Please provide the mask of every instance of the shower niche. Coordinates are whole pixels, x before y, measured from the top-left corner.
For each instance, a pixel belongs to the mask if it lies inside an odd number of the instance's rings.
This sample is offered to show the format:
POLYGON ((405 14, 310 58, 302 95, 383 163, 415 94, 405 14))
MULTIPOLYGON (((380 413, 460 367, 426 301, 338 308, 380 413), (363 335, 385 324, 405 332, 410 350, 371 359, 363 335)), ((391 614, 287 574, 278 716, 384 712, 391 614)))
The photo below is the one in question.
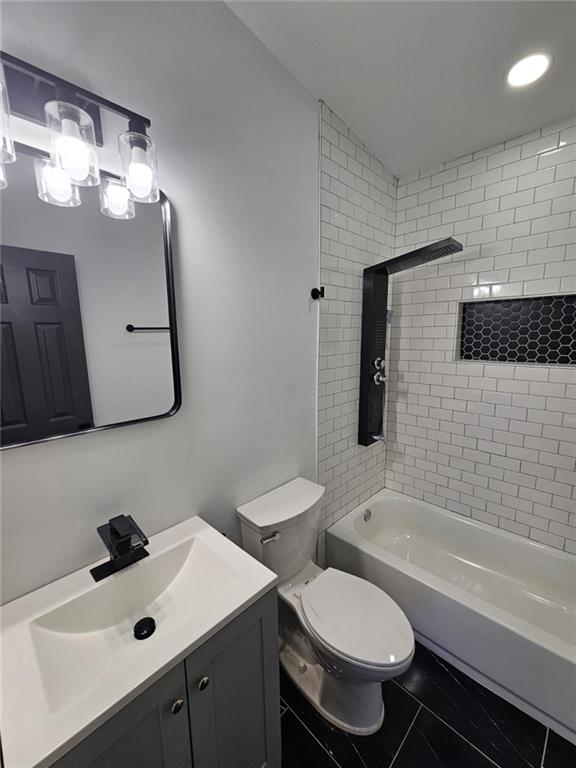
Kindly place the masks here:
POLYGON ((459 356, 460 360, 530 364, 559 365, 576 365, 576 294, 565 294, 466 302, 461 305, 459 356))

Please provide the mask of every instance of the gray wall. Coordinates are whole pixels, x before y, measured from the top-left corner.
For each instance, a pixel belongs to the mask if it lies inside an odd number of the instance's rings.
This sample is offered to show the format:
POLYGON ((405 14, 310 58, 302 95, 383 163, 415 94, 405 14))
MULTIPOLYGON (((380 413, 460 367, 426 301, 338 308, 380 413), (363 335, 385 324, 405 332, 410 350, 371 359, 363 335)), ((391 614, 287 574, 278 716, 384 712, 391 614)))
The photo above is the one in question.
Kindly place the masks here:
POLYGON ((159 149, 162 184, 175 207, 178 310, 184 393, 183 411, 169 420, 6 451, 2 455, 2 558, 4 599, 10 599, 86 564, 103 554, 94 528, 114 513, 132 513, 149 535, 197 513, 234 537, 237 533, 233 507, 299 474, 315 478, 315 411, 317 310, 307 297, 318 276, 317 165, 317 105, 313 99, 222 3, 3 3, 1 48, 150 116, 159 149))

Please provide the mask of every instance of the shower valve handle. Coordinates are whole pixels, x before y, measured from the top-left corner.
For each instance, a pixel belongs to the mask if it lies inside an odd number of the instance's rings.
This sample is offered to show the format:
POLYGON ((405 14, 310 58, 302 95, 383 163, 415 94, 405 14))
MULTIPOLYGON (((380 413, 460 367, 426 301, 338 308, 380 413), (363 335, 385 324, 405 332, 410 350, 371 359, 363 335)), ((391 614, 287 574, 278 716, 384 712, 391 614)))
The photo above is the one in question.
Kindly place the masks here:
POLYGON ((373 378, 374 383, 378 386, 386 382, 387 378, 382 372, 378 371, 377 371, 373 378))

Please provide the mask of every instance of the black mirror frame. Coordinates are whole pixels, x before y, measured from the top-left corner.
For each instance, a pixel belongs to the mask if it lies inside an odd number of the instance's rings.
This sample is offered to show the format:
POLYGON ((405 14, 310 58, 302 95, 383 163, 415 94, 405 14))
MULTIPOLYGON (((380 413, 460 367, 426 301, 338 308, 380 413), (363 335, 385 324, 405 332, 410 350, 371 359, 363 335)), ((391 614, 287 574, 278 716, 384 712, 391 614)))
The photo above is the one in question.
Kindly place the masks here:
MULTIPOLYGON (((164 419, 173 416, 180 410, 182 403, 182 392, 178 343, 174 273, 174 265, 172 241, 172 216, 171 205, 164 192, 160 190, 160 205, 162 217, 165 267, 168 308, 169 329, 174 393, 174 403, 167 412, 157 415, 123 421, 91 428, 77 432, 53 435, 40 439, 0 446, 1 451, 73 437, 83 436, 89 434, 122 427, 164 419)), ((47 152, 15 141, 16 152, 36 157, 49 157, 47 152)), ((101 170, 101 176, 119 180, 116 174, 101 170)))

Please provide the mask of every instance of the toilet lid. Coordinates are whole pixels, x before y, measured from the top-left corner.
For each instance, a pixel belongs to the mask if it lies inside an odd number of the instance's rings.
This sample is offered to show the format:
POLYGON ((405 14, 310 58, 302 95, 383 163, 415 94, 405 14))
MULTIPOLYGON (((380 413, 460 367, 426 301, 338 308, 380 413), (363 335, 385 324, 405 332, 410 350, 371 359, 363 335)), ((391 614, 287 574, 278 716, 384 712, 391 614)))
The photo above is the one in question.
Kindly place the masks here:
POLYGON ((342 656, 372 666, 395 666, 403 662, 413 653, 414 639, 410 624, 399 606, 382 590, 370 582, 333 568, 328 568, 305 588, 301 595, 302 608, 307 624, 316 637, 342 656))

